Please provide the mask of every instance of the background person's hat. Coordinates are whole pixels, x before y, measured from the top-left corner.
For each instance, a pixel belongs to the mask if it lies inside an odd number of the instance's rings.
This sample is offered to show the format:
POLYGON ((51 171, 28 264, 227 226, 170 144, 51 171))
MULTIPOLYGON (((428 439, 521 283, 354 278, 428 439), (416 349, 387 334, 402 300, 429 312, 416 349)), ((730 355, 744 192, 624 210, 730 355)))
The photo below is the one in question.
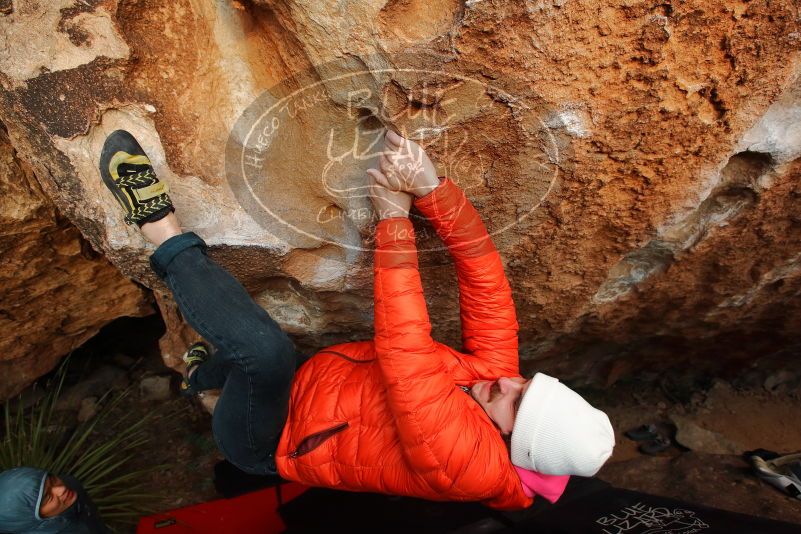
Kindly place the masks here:
POLYGON ((0 532, 24 532, 36 530, 43 521, 39 513, 47 472, 43 470, 29 467, 18 467, 0 473, 0 532))

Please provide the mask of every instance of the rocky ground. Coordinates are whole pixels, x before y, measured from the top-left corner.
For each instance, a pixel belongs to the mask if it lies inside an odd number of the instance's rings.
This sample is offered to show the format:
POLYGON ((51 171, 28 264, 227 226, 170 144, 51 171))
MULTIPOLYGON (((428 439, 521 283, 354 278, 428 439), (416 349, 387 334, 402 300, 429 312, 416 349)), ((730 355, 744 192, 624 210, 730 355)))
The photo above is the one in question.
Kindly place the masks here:
POLYGON ((675 498, 733 511, 801 524, 801 508, 798 501, 759 481, 742 458, 743 452, 760 448, 786 453, 801 451, 801 429, 795 423, 801 402, 796 379, 788 373, 770 375, 761 385, 747 380, 724 381, 719 379, 694 384, 692 380, 665 380, 660 388, 632 382, 616 385, 602 393, 593 391, 594 402, 609 414, 615 428, 617 443, 614 455, 598 476, 616 486, 675 498), (671 436, 673 446, 654 456, 639 453, 638 443, 625 437, 624 431, 653 421, 671 436))
MULTIPOLYGON (((665 375, 656 387, 634 380, 620 381, 607 389, 586 390, 582 393, 608 413, 616 430, 617 445, 613 457, 598 476, 616 486, 687 500, 715 507, 792 522, 801 523, 800 503, 757 480, 741 457, 742 451, 763 448, 787 453, 801 450, 801 427, 794 425, 801 401, 797 386, 798 376, 787 372, 767 375, 749 373, 727 380, 665 375), (654 456, 638 452, 638 443, 623 436, 626 430, 653 421, 672 438, 672 447, 654 456)), ((215 446, 210 429, 210 418, 201 405, 177 395, 178 375, 163 365, 157 350, 157 340, 164 327, 156 317, 146 319, 117 321, 74 355, 68 386, 62 397, 61 408, 78 412, 91 410, 92 400, 108 387, 133 386, 133 392, 119 410, 145 415, 156 410, 160 413, 148 430, 150 440, 132 461, 134 468, 162 463, 165 467, 151 474, 147 483, 158 498, 155 512, 218 498, 212 479, 214 464, 222 459, 215 446)))

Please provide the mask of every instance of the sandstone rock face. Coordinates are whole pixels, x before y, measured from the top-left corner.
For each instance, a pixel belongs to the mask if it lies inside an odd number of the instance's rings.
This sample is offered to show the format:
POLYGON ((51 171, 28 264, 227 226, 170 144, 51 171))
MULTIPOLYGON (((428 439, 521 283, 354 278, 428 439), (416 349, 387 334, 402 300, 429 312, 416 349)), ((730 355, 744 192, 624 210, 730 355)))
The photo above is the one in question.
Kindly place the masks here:
MULTIPOLYGON (((331 3, 314 0, 176 0, 172 2, 99 0, 19 1, 0 14, 0 112, 20 157, 29 163, 50 198, 122 272, 163 293, 146 260, 152 249, 123 218, 97 174, 97 158, 106 134, 125 127, 139 138, 171 192, 183 225, 207 239, 214 257, 234 273, 304 348, 371 336, 371 218, 364 171, 376 155, 374 143, 383 127, 397 128, 427 146, 441 173, 457 179, 484 217, 505 260, 518 308, 524 369, 542 369, 579 381, 607 383, 627 374, 685 364, 714 368, 754 361, 791 346, 800 324, 798 294, 801 289, 801 159, 801 24, 794 0, 765 1, 525 0, 373 0, 331 3)), ((458 315, 453 268, 424 221, 417 221, 423 277, 436 338, 458 345, 458 315)), ((189 334, 163 294, 170 333, 162 345, 172 365, 189 334)))
POLYGON ((117 317, 146 315, 154 312, 145 291, 128 280, 104 258, 93 250, 71 223, 60 215, 42 191, 30 167, 19 159, 0 124, 0 254, 3 258, 0 273, 0 400, 10 397, 41 375, 50 371, 64 355, 95 335, 104 324, 117 317))

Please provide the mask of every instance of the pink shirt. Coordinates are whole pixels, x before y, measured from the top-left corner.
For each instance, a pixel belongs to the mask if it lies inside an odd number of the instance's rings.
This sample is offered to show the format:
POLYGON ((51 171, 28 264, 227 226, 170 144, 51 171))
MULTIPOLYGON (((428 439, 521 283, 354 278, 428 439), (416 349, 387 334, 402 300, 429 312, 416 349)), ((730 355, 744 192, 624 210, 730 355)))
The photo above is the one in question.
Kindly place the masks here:
POLYGON ((540 495, 552 503, 555 503, 562 495, 569 480, 569 475, 550 475, 544 474, 514 466, 523 486, 524 493, 529 497, 540 495))

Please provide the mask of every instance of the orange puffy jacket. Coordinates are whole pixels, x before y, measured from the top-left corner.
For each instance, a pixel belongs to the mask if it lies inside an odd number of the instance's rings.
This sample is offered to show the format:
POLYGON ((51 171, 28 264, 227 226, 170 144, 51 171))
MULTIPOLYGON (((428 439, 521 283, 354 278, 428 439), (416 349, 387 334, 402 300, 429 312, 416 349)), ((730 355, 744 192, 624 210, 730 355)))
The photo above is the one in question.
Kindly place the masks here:
POLYGON ((323 349, 301 367, 293 382, 288 419, 275 457, 280 475, 308 485, 409 496, 446 501, 480 501, 497 509, 520 509, 531 504, 512 465, 503 437, 480 406, 460 387, 505 376, 519 376, 516 313, 499 256, 477 212, 455 184, 446 178, 435 191, 415 201, 416 207, 428 217, 454 258, 458 274, 464 354, 433 340, 419 274, 413 227, 406 217, 383 220, 377 226, 374 273, 375 340, 342 344, 323 349))

